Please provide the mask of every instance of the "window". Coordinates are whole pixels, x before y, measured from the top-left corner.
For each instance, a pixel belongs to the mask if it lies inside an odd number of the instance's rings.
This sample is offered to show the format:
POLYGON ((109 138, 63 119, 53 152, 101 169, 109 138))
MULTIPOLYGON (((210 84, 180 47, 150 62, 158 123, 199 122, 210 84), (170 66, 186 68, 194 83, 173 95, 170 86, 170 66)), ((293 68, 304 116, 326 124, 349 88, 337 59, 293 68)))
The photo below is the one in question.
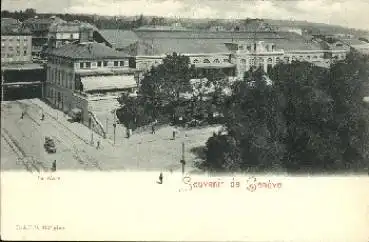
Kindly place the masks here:
POLYGON ((100 61, 98 61, 97 64, 98 67, 101 67, 102 66, 102 62, 100 61))
POLYGON ((81 61, 80 66, 81 69, 84 68, 84 63, 82 62, 81 61))
POLYGON ((220 63, 219 59, 215 59, 214 62, 215 63, 220 63))
POLYGON ((86 68, 91 68, 91 62, 86 62, 85 65, 86 63, 86 68))
POLYGON ((241 59, 241 63, 244 64, 246 64, 246 60, 245 59, 241 59))
POLYGON ((114 67, 117 67, 119 63, 118 61, 114 61, 114 67))
POLYGON ((248 45, 247 48, 248 51, 251 51, 251 45, 248 45))
POLYGON ((104 61, 103 64, 104 67, 108 66, 108 61, 104 61))
POLYGON ((8 47, 9 51, 13 51, 14 49, 14 48, 10 46, 8 47))
POLYGON ((244 48, 243 44, 242 46, 241 44, 239 47, 239 50, 243 50, 244 48))
POLYGON ((17 55, 20 56, 20 50, 17 50, 17 55))
POLYGON ((224 59, 223 62, 229 63, 229 60, 228 59, 224 59))
POLYGON ((273 59, 272 61, 272 58, 268 58, 268 63, 272 63, 273 59))
POLYGON ((73 34, 70 34, 70 39, 73 39, 73 34))
POLYGON ((286 63, 290 62, 289 61, 289 57, 284 57, 285 64, 286 63))
POLYGON ((196 59, 192 62, 195 63, 199 63, 199 61, 200 60, 196 59))
POLYGON ((124 61, 120 61, 120 66, 124 66, 124 61))
POLYGON ((207 59, 206 59, 202 62, 205 63, 209 63, 211 62, 207 59))
POLYGON ((27 55, 27 50, 24 50, 23 54, 26 55, 27 55))

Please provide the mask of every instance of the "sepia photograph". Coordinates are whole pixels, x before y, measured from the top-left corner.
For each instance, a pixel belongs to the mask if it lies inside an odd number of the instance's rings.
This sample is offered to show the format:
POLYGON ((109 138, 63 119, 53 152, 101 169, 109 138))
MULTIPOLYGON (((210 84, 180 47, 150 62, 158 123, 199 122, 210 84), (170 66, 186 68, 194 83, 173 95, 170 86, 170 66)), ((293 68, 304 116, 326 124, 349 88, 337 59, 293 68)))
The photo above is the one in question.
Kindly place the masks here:
MULTIPOLYGON (((315 199, 318 186, 326 181, 310 183, 302 177, 352 177, 344 186, 342 181, 329 181, 330 191, 335 190, 334 201, 347 205, 344 215, 336 217, 335 222, 346 221, 341 237, 333 237, 333 230, 323 238, 315 237, 310 241, 364 241, 369 241, 369 79, 369 2, 365 0, 302 0, 288 1, 266 0, 71 0, 50 1, 40 0, 2 0, 1 5, 1 171, 1 235, 3 239, 58 239, 57 235, 45 234, 43 230, 61 231, 68 226, 59 224, 57 218, 52 224, 31 222, 34 215, 17 219, 21 212, 16 207, 25 198, 41 207, 51 193, 60 198, 52 201, 66 207, 57 210, 63 222, 72 196, 82 209, 84 199, 95 193, 101 200, 114 186, 127 196, 140 196, 140 201, 129 201, 130 206, 144 206, 142 200, 157 204, 150 211, 160 210, 171 223, 168 200, 182 202, 183 191, 196 191, 187 205, 197 201, 222 202, 215 197, 236 196, 217 191, 227 184, 227 188, 245 187, 241 193, 269 192, 275 194, 257 201, 281 199, 276 191, 286 189, 280 193, 298 199, 298 184, 315 199), (347 222, 358 214, 362 220, 351 221, 355 229, 347 222), (39 235, 24 235, 30 231, 39 235), (205 195, 210 188, 212 195, 205 195), (152 200, 163 199, 164 203, 152 200)), ((305 234, 298 237, 257 237, 258 225, 250 237, 227 237, 227 228, 217 237, 211 237, 209 230, 221 233, 220 229, 208 224, 205 230, 183 237, 155 234, 153 228, 164 229, 160 222, 147 220, 147 237, 142 237, 146 229, 135 230, 136 216, 128 209, 128 213, 134 217, 129 237, 113 237, 98 235, 90 240, 200 240, 283 241, 305 241, 305 234)), ((67 240, 86 239, 74 235, 78 229, 70 224, 62 238, 67 240)), ((243 232, 241 217, 235 211, 224 216, 237 216, 232 232, 243 232)), ((122 198, 104 203, 104 207, 117 207, 122 198)), ((108 215, 89 214, 97 220, 108 215)), ((256 206, 261 203, 244 198, 256 206)), ((46 217, 49 212, 36 210, 46 217)), ((329 185, 321 185, 322 192, 329 185)), ((142 212, 150 208, 136 208, 142 212)), ((222 215, 224 207, 217 212, 222 215)))

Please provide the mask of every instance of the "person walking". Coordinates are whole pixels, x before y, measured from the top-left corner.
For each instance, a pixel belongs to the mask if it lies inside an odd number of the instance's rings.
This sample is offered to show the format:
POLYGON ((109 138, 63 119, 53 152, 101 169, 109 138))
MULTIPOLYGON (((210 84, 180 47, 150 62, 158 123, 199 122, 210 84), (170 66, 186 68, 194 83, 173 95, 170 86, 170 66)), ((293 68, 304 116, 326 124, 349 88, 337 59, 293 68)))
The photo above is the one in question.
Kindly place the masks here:
POLYGON ((21 115, 21 119, 25 118, 24 117, 24 111, 22 111, 21 115))
POLYGON ((163 184, 163 176, 162 171, 159 176, 159 184, 163 184))
POLYGON ((98 140, 97 143, 96 149, 100 149, 100 140, 98 140))
POLYGON ((41 120, 44 120, 45 116, 43 112, 42 112, 41 116, 41 120))
POLYGON ((155 124, 156 123, 152 124, 151 130, 152 128, 152 134, 155 134, 155 124))
POLYGON ((56 170, 56 160, 54 160, 52 164, 52 172, 55 172, 56 170))
POLYGON ((178 129, 174 128, 172 134, 172 139, 175 140, 176 136, 177 130, 178 129))

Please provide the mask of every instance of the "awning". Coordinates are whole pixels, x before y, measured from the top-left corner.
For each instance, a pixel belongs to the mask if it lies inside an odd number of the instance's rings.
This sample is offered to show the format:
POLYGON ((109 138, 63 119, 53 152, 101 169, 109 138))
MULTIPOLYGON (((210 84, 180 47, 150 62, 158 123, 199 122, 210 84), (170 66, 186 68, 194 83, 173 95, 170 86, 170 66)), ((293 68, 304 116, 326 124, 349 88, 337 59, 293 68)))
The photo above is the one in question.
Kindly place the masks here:
POLYGON ((104 90, 123 90, 125 89, 137 87, 137 85, 133 75, 115 75, 113 76, 95 76, 81 77, 81 81, 83 85, 83 91, 86 92, 104 90))

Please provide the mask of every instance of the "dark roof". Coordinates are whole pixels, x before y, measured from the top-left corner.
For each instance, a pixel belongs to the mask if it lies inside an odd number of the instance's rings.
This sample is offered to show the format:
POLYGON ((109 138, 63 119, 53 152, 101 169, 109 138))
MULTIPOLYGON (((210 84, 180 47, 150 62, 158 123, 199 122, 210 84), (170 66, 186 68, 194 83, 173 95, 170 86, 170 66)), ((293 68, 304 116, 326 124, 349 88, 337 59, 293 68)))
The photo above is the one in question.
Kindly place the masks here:
POLYGON ((111 44, 112 44, 114 48, 125 48, 130 45, 136 43, 139 39, 137 35, 132 31, 121 30, 111 29, 104 29, 99 31, 102 36, 111 44))
POLYGON ((227 42, 250 41, 263 41, 276 44, 278 49, 283 49, 287 51, 296 50, 321 50, 322 48, 319 44, 296 33, 286 32, 218 32, 196 31, 190 31, 186 32, 180 31, 136 31, 137 35, 140 39, 138 47, 138 55, 160 55, 174 52, 181 53, 216 53, 229 52, 224 43, 227 42))
POLYGON ((117 51, 102 44, 94 42, 88 43, 78 43, 68 44, 63 46, 59 48, 48 50, 45 54, 52 55, 67 58, 78 60, 85 60, 108 59, 117 59, 122 58, 129 57, 127 54, 117 51))
POLYGON ((31 31, 27 28, 25 28, 20 25, 19 26, 13 25, 3 25, 2 23, 1 28, 1 35, 11 35, 15 36, 24 35, 31 35, 31 31))

